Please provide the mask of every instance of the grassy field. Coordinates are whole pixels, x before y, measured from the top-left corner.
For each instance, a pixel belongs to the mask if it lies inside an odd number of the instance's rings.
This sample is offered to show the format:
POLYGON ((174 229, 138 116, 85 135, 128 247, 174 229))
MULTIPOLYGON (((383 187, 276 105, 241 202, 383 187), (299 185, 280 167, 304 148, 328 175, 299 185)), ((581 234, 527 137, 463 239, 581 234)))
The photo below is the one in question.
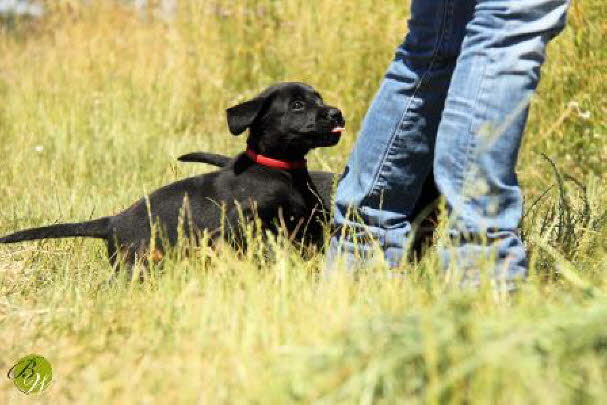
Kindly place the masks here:
MULTIPOLYGON (((280 403, 293 401, 331 403, 601 403, 607 396, 607 47, 607 3, 603 0, 577 0, 571 8, 568 27, 551 45, 538 94, 534 99, 518 170, 527 200, 524 232, 532 263, 530 280, 514 296, 502 296, 485 287, 475 293, 459 291, 437 268, 433 249, 401 279, 385 278, 381 266, 368 269, 357 282, 344 278, 328 283, 315 280, 322 256, 305 262, 287 248, 278 249, 276 261, 263 265, 223 250, 209 262, 200 258, 166 263, 164 274, 140 284, 121 284, 99 293, 95 287, 111 273, 102 241, 74 239, 0 246, 0 376, 20 357, 37 352, 54 365, 54 384, 35 400, 45 403, 280 403)), ((207 166, 178 164, 176 156, 199 149, 233 154, 243 149, 243 139, 228 135, 223 109, 252 95, 270 83, 287 80, 308 81, 347 113, 349 134, 337 147, 313 152, 309 159, 313 168, 341 171, 362 117, 406 28, 407 1, 283 0, 181 1, 174 17, 151 10, 137 11, 121 1, 55 1, 48 1, 47 15, 40 21, 0 22, 0 234, 24 227, 116 213, 147 192, 176 179, 210 170, 207 166)), ((0 404, 31 403, 6 377, 0 378, 0 404)))

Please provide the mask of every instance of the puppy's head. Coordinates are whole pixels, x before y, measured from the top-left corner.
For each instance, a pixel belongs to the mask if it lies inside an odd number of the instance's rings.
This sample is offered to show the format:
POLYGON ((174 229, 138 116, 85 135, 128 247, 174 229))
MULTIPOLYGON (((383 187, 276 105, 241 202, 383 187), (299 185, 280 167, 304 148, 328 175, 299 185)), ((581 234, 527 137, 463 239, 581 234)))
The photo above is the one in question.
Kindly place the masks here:
POLYGON ((227 117, 229 128, 232 134, 239 135, 249 128, 248 146, 256 152, 278 158, 293 159, 301 157, 313 148, 337 145, 344 128, 345 122, 340 110, 336 108, 325 104, 319 93, 312 87, 302 83, 281 83, 269 87, 256 97, 243 103, 227 109, 227 117))

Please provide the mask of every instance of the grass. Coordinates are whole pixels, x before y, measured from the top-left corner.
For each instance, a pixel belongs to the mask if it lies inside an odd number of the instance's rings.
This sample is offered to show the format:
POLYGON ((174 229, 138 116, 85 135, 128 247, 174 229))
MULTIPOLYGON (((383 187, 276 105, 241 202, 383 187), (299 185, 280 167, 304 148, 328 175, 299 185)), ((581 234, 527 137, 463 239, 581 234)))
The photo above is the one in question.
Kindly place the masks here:
MULTIPOLYGON (((485 286, 475 293, 458 290, 437 268, 433 249, 402 279, 386 279, 380 266, 367 269, 357 282, 347 279, 319 283, 316 274, 323 257, 303 261, 289 249, 279 249, 276 261, 260 267, 253 261, 221 250, 211 262, 195 259, 167 263, 164 274, 142 284, 123 284, 98 293, 95 286, 111 274, 101 241, 67 239, 0 247, 0 371, 9 369, 17 359, 32 352, 44 355, 54 365, 54 384, 36 400, 45 403, 173 402, 192 403, 369 402, 598 403, 607 396, 607 173, 607 48, 605 44, 607 5, 603 0, 579 0, 572 5, 568 27, 551 45, 538 95, 534 98, 518 171, 527 202, 524 231, 532 262, 531 277, 517 294, 503 297, 485 286)), ((314 84, 329 102, 346 111, 350 136, 336 147, 311 153, 312 168, 341 171, 362 117, 398 42, 406 31, 407 6, 401 1, 367 1, 320 0, 315 2, 257 0, 208 2, 182 1, 173 19, 150 10, 138 11, 119 1, 84 2, 66 0, 49 2, 44 20, 0 23, 0 206, 0 233, 41 224, 112 214, 158 186, 211 168, 175 163, 177 155, 198 149, 233 154, 242 149, 244 140, 227 134, 223 110, 275 81, 299 80, 314 84)), ((0 379, 0 403, 30 403, 6 378, 0 379)))

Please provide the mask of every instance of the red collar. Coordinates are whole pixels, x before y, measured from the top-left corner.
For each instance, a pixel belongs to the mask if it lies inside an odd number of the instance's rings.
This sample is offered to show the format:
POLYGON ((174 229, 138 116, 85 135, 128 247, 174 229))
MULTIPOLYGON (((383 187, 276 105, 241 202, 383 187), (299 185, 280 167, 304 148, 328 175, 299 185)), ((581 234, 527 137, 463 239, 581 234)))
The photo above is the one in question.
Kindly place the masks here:
POLYGON ((295 161, 289 161, 276 159, 265 156, 248 149, 246 152, 246 155, 255 162, 261 165, 268 167, 277 169, 290 170, 305 168, 307 167, 306 159, 295 161))

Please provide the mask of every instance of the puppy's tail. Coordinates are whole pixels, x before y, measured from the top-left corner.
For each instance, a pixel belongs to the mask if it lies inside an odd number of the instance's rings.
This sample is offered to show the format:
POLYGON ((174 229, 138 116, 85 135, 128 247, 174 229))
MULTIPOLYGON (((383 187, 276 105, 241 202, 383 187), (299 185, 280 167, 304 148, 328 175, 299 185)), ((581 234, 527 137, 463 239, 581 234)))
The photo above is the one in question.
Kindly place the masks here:
POLYGON ((81 237, 101 238, 108 239, 110 224, 110 217, 104 217, 94 220, 85 222, 61 224, 23 230, 0 238, 0 243, 15 243, 25 241, 52 238, 81 237))
POLYGON ((224 167, 228 165, 231 160, 231 158, 223 155, 211 153, 203 152, 195 152, 180 156, 177 160, 184 162, 192 162, 205 163, 219 167, 224 167))

